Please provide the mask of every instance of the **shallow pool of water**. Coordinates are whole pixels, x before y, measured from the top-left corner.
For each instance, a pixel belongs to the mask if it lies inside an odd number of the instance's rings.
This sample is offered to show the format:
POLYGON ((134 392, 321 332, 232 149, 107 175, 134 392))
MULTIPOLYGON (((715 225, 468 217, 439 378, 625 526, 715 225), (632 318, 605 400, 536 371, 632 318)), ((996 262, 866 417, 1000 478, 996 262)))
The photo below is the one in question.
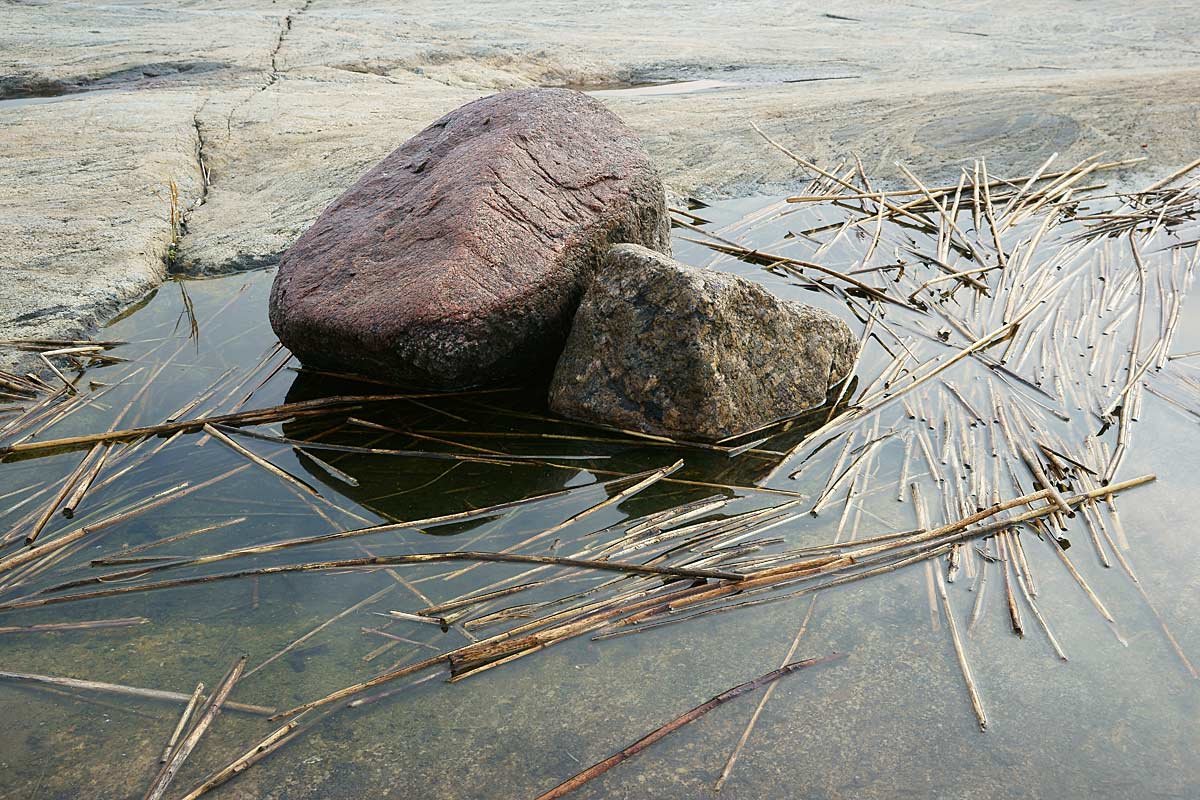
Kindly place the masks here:
MULTIPOLYGON (((980 584, 969 573, 991 570, 981 614, 964 641, 990 722, 985 733, 976 724, 944 621, 934 611, 921 564, 822 592, 599 641, 581 637, 454 684, 439 677, 359 708, 342 710, 213 794, 229 798, 533 797, 709 697, 778 666, 802 626, 797 658, 847 652, 849 658, 780 681, 720 795, 735 798, 873 798, 1200 797, 1200 692, 1147 603, 1121 568, 1102 566, 1078 520, 1067 534, 1072 562, 1117 622, 1107 624, 1048 542, 1027 531, 1021 537, 1041 609, 1069 660, 1061 661, 1027 613, 1025 637, 1013 636, 997 566, 975 555, 949 592, 964 631, 980 584)), ((320 491, 317 499, 252 466, 150 513, 104 530, 46 572, 5 588, 1 602, 98 571, 89 561, 222 522, 224 527, 135 551, 136 555, 192 556, 377 523, 421 519, 570 489, 543 501, 455 524, 394 531, 170 572, 177 577, 314 560, 463 549, 499 551, 604 500, 600 481, 685 460, 683 469, 639 494, 564 528, 535 552, 564 554, 626 519, 715 495, 730 499, 725 515, 823 494, 839 442, 816 453, 795 479, 772 473, 781 456, 829 416, 822 411, 739 456, 638 439, 549 417, 541 388, 364 404, 346 414, 267 425, 265 432, 344 445, 441 453, 542 456, 522 464, 312 450, 355 482, 352 486, 286 445, 242 438, 239 442, 320 491)), ((137 627, 0 635, 0 669, 188 692, 200 681, 212 688, 238 654, 249 654, 249 669, 376 592, 393 587, 380 600, 340 617, 235 687, 234 700, 286 708, 499 629, 439 628, 378 616, 440 603, 519 573, 515 565, 487 563, 451 578, 460 565, 268 575, 0 613, 0 626, 141 616, 150 621, 137 627)), ((272 271, 169 283, 99 334, 125 362, 87 370, 94 401, 36 436, 54 438, 106 429, 124 408, 121 428, 161 422, 215 385, 218 389, 184 416, 246 400, 247 409, 321 396, 386 392, 381 386, 306 373, 274 346, 265 312, 272 271)), ((180 709, 175 705, 88 692, 58 693, 0 681, 0 798, 136 798, 149 786, 180 709)), ((1159 480, 1120 497, 1127 560, 1182 652, 1200 656, 1200 568, 1192 497, 1200 464, 1196 417, 1148 393, 1120 476, 1156 472, 1159 480)), ((803 514, 772 530, 765 551, 914 528, 912 503, 898 501, 902 473, 929 484, 927 499, 937 522, 952 491, 897 435, 877 448, 849 500, 841 486, 818 515, 803 514)), ((709 794, 758 700, 750 696, 723 706, 578 791, 577 797, 682 798, 709 794)), ((705 229, 764 251, 808 258, 837 232, 819 256, 834 269, 854 269, 873 228, 838 229, 847 217, 837 210, 755 198, 695 209, 705 229)), ((86 499, 76 520, 54 519, 45 539, 187 481, 197 484, 248 463, 220 442, 187 433, 86 499)), ((863 330, 842 299, 808 277, 714 253, 689 229, 676 228, 675 250, 682 261, 736 271, 783 296, 825 306, 863 330)), ((261 717, 225 712, 186 763, 168 796, 181 795, 276 727, 261 717)), ((0 462, 0 511, 10 530, 40 502, 21 502, 77 465, 85 450, 0 462)), ((864 353, 855 390, 873 382, 892 362, 883 345, 917 340, 898 311, 896 341, 881 336, 864 353)), ((914 411, 935 435, 954 398, 944 392, 913 395, 914 411)), ((1172 353, 1198 349, 1200 326, 1186 303, 1172 353)), ((905 231, 896 226, 874 264, 904 258, 905 231)), ((976 364, 955 375, 969 401, 987 377, 976 364)), ((530 590, 521 602, 549 602, 564 594, 561 583, 530 590)), ((1085 412, 1070 410, 1062 435, 1096 428, 1085 412)), ((572 594, 611 579, 604 574, 569 577, 572 594)), ((969 482, 965 451, 940 462, 969 482)), ((897 418, 877 417, 875 434, 907 422, 897 403, 897 418)))

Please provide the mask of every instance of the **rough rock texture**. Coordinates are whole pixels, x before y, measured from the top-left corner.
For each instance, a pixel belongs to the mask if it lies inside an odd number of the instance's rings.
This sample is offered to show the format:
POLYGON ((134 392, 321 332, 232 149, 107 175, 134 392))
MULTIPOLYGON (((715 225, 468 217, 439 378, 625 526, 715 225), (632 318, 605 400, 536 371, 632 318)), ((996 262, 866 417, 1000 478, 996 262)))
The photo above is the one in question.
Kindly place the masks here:
POLYGON ((687 266, 637 245, 617 245, 610 250, 602 268, 584 296, 550 387, 550 407, 563 416, 687 439, 718 440, 821 404, 832 385, 847 376, 857 343, 847 324, 821 309, 778 299, 759 285, 734 275, 687 266))
MULTIPOLYGON (((112 95, 84 94, 51 103, 28 103, 0 116, 0 339, 24 337, 80 338, 163 280, 167 253, 171 242, 169 185, 173 179, 181 196, 197 192, 188 98, 176 96, 156 97, 133 93, 112 95), (95 118, 111 112, 139 123, 98 128, 95 118), (155 124, 158 137, 145 136, 141 124, 155 124)), ((0 367, 31 366, 18 351, 0 352, 0 367)))
POLYGON ((597 100, 567 89, 535 89, 500 93, 471 103, 443 117, 388 156, 331 205, 282 257, 270 299, 271 324, 282 342, 306 364, 388 378, 402 384, 438 389, 454 389, 530 377, 551 367, 565 339, 579 297, 610 243, 635 242, 669 252, 669 225, 661 181, 635 135, 597 100))
MULTIPOLYGON (((1145 173, 1104 174, 1113 186, 1140 186, 1194 159, 1200 54, 1192 41, 1200 14, 1197 4, 1097 1, 1084 14, 1069 0, 1013 0, 1000 15, 990 4, 889 4, 844 0, 831 15, 819 4, 802 4, 783 16, 766 0, 721 5, 700 13, 690 3, 612 5, 578 0, 502 0, 475 4, 420 0, 388 5, 372 0, 126 0, 121 3, 0 2, 0 192, 10 200, 0 216, 0 336, 77 336, 116 306, 158 285, 167 241, 166 183, 175 180, 188 218, 175 266, 188 272, 217 272, 271 263, 361 173, 440 114, 496 90, 541 85, 588 86, 639 134, 672 191, 703 197, 793 191, 811 177, 759 139, 747 119, 811 160, 833 165, 854 151, 881 185, 903 179, 893 162, 902 160, 926 181, 954 182, 963 159, 984 156, 993 175, 1026 175, 1056 151, 1058 167, 1103 150, 1112 160, 1146 154, 1145 173), (75 91, 33 106, 9 97, 75 91), (656 87, 621 88, 650 81, 692 81, 656 87), (99 247, 93 221, 105 220, 99 247)), ((0 365, 23 355, 0 348, 0 365)))

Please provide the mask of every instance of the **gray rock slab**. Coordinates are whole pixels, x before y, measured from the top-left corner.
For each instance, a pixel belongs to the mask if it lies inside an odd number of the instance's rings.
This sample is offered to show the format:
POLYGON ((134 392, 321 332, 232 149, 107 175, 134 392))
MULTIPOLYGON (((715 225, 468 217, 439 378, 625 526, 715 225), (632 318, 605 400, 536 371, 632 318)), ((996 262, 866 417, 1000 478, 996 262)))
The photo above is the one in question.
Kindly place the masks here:
POLYGON ((1058 151, 1060 163, 1073 163, 1102 149, 1110 159, 1149 156, 1137 179, 1107 174, 1105 179, 1126 186, 1154 179, 1194 159, 1200 53, 1190 41, 1200 20, 1200 7, 1016 1, 1003 7, 888 5, 852 0, 830 14, 825 7, 801 4, 786 11, 759 0, 697 11, 691 4, 626 6, 616 15, 604 4, 542 1, 459 4, 419 0, 392 7, 362 0, 314 2, 132 2, 120 4, 5 3, 0 28, 0 98, 77 91, 84 105, 18 105, 0 100, 0 194, 18 200, 21 223, 0 241, 8 336, 84 330, 162 274, 141 260, 163 241, 163 210, 145 194, 173 173, 190 212, 177 263, 193 272, 214 272, 270 264, 335 197, 402 140, 455 106, 501 89, 540 84, 590 88, 640 135, 675 195, 723 196, 791 191, 808 177, 751 131, 750 120, 805 157, 829 165, 856 152, 882 185, 899 179, 898 159, 932 182, 954 178, 962 161, 984 155, 993 174, 1021 175, 1058 151), (119 204, 129 231, 106 264, 70 254, 97 246, 112 225, 88 235, 74 222, 56 229, 49 220, 62 215, 62 187, 76 187, 70 219, 105 218, 106 208, 119 204), (144 154, 167 151, 178 167, 144 166, 144 154), (202 187, 190 153, 206 164, 209 185, 202 187), (77 143, 99 160, 81 165, 77 143), (60 315, 23 316, 59 304, 60 315), (140 189, 132 176, 158 173, 140 189), (40 163, 34 171, 18 163, 34 155, 40 163), (106 99, 84 100, 99 88, 106 99))
POLYGON ((775 297, 760 285, 731 274, 688 266, 635 244, 613 246, 583 298, 549 390, 550 409, 566 417, 687 440, 719 440, 795 415, 823 403, 830 387, 847 375, 858 343, 847 325, 829 312, 775 297))

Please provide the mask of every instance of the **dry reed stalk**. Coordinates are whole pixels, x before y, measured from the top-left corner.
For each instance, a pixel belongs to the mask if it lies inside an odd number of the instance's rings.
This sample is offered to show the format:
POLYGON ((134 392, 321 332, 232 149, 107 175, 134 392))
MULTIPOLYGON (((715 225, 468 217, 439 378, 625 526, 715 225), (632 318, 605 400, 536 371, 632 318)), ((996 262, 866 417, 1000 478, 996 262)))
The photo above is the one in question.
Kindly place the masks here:
MULTIPOLYGON (((877 319, 877 313, 871 313, 866 324, 857 349, 840 387, 838 394, 830 405, 830 410, 825 420, 826 424, 832 419, 839 405, 845 397, 848 389, 857 370, 874 326, 877 319)), ((872 306, 872 311, 877 311, 876 307, 872 306)))
MULTIPOLYGON (((737 742, 729 755, 720 775, 715 783, 713 788, 714 792, 720 792, 729 777, 757 722, 763 710, 773 694, 775 683, 771 683, 763 694, 737 742)), ((816 605, 817 597, 814 593, 800 625, 781 664, 781 668, 792 662, 801 640, 811 620, 816 605)))
MULTIPOLYGON (((740 573, 718 570, 707 570, 665 566, 659 567, 633 563, 500 553, 452 551, 448 552, 369 557, 274 566, 98 590, 70 595, 37 599, 23 599, 0 603, 0 611, 37 607, 81 600, 202 584, 258 575, 272 575, 285 573, 374 568, 397 565, 414 565, 450 561, 476 561, 547 564, 631 574, 739 582, 746 577, 740 573)), ((39 595, 112 579, 111 575, 98 579, 81 579, 40 590, 34 594, 39 595)), ((125 578, 138 569, 119 574, 125 578)), ((182 562, 170 566, 183 566, 182 562)))
MULTIPOLYGON (((872 191, 838 194, 810 195, 802 195, 786 198, 786 202, 793 203, 820 202, 920 196, 921 201, 925 201, 924 194, 920 189, 901 189, 903 190, 872 191)), ((1005 189, 1019 182, 1028 181, 1030 176, 1024 176, 1005 179, 988 179, 986 173, 986 159, 980 161, 983 178, 977 183, 981 189, 1005 189)), ((1098 164, 1096 170, 1111 170, 1143 162, 1147 157, 1136 158, 1098 164)), ((949 194, 957 187, 947 186, 929 187, 929 192, 938 197, 949 194)), ((1065 172, 1045 173, 1038 176, 1037 180, 1055 180, 1070 174, 1070 170, 1065 172)), ((1191 170, 1182 170, 1177 178, 1191 170)))
MULTIPOLYGON (((0 679, 34 683, 147 699, 187 704, 191 696, 183 693, 142 688, 102 682, 15 672, 0 671, 0 679)), ((225 704, 225 708, 253 715, 268 716, 276 712, 273 708, 230 701, 225 704)))
POLYGON ((63 384, 68 394, 75 395, 79 392, 74 385, 54 364, 44 353, 39 353, 38 357, 42 362, 63 384))
POLYGON ((1010 427, 1008 419, 1003 408, 997 405, 996 414, 1001 429, 1012 450, 1018 454, 1033 476, 1047 493, 1048 497, 1063 514, 1069 515, 1073 513, 1056 487, 1046 474, 1039 459, 1021 439, 1014 436, 1010 427))
POLYGON ((252 465, 246 464, 227 471, 198 484, 192 485, 183 483, 156 494, 141 503, 98 522, 83 526, 49 541, 0 561, 0 573, 10 570, 25 563, 35 560, 91 535, 150 511, 154 510, 174 500, 179 499, 213 485, 237 474, 252 465))
MULTIPOLYGON (((683 598, 665 603, 662 608, 641 615, 673 612, 685 607, 734 593, 744 593, 762 587, 842 571, 857 564, 865 565, 890 552, 899 553, 916 549, 917 554, 900 562, 882 567, 879 572, 893 570, 901 565, 933 557, 947 551, 956 543, 971 538, 983 537, 1053 513, 1053 506, 1045 506, 964 531, 967 523, 981 520, 996 512, 995 507, 926 533, 920 534, 895 542, 890 547, 869 547, 843 554, 836 558, 810 559, 779 568, 768 569, 747 573, 743 581, 735 585, 694 588, 683 598)), ((1077 504, 1098 496, 1099 492, 1073 495, 1067 502, 1077 504)), ((1130 488, 1154 479, 1151 475, 1121 483, 1122 488, 1130 488)), ((826 585, 835 585, 878 572, 873 571, 840 578, 826 585)), ((1028 497, 1002 502, 1003 507, 1012 507, 1029 502, 1028 497)), ((636 616, 627 619, 623 624, 639 621, 636 616)))
POLYGON ((821 508, 829 499, 833 491, 848 477, 855 478, 859 473, 861 465, 868 461, 873 454, 873 451, 883 443, 885 437, 877 437, 864 444, 855 459, 847 466, 843 472, 835 477, 827 488, 817 500, 809 511, 811 515, 816 516, 821 508))
MULTIPOLYGON (((1018 573, 1017 582, 1022 594, 1034 617, 1046 635, 1057 657, 1062 661, 1067 662, 1068 658, 1037 605, 1030 589, 1027 584, 1027 577, 1018 573)), ((1013 542, 1017 538, 1014 533, 1013 542)))
POLYGON ((1028 590, 1028 593, 1033 597, 1037 597, 1037 588, 1024 551, 1020 536, 1020 532, 1013 532, 1011 543, 1015 551, 1016 558, 1016 562, 1020 568, 1020 573, 1028 590))
POLYGON ((36 541, 43 530, 79 482, 81 478, 88 470, 102 450, 101 445, 95 445, 66 477, 61 484, 59 489, 35 520, 30 530, 25 537, 25 543, 30 546, 36 541))
POLYGON ((320 493, 315 488, 240 445, 211 424, 204 424, 202 430, 207 434, 251 462, 295 488, 308 494, 319 497, 320 493))
POLYGON ((92 620, 73 622, 43 623, 15 626, 0 626, 0 634, 35 633, 131 627, 146 624, 150 622, 147 617, 134 617, 92 620))
POLYGON ((1200 159, 1197 159, 1164 178, 1151 184, 1143 189, 1139 194, 1146 195, 1170 185, 1184 175, 1200 166, 1200 159))
POLYGON ((394 611, 384 612, 373 612, 377 615, 392 619, 414 622, 425 624, 432 625, 441 629, 443 633, 448 632, 450 625, 446 618, 442 617, 433 617, 406 612, 394 611))
POLYGON ((299 637, 269 657, 252 669, 246 672, 244 677, 249 678, 254 674, 294 649, 339 620, 377 601, 395 589, 396 584, 390 584, 323 622, 299 637))
POLYGON ((435 605, 431 605, 421 609, 419 613, 430 615, 441 614, 507 596, 538 587, 544 585, 545 581, 535 581, 529 583, 494 591, 478 594, 473 594, 435 605))
MULTIPOLYGON (((194 536, 228 527, 245 522, 249 517, 241 516, 229 520, 204 526, 160 539, 155 540, 132 547, 128 547, 104 557, 91 560, 93 566, 110 565, 121 563, 120 559, 125 558, 154 547, 183 540, 194 536)), ((175 558, 168 556, 161 556, 156 558, 175 558)))
MULTIPOLYGON (((486 640, 381 674, 367 681, 344 688, 318 700, 303 704, 278 716, 286 716, 331 703, 381 684, 450 661, 459 676, 478 672, 476 665, 495 665, 498 660, 510 661, 572 637, 584 634, 608 624, 610 620, 623 617, 621 624, 634 624, 647 616, 674 611, 719 597, 798 579, 827 574, 863 560, 873 548, 863 550, 834 559, 808 560, 780 570, 765 570, 747 575, 741 582, 688 588, 615 606, 602 603, 590 611, 570 610, 522 625, 486 640), (539 628, 541 632, 517 638, 521 634, 539 628), (546 628, 552 621, 557 627, 546 628)), ((1020 513, 1009 518, 964 531, 964 520, 942 527, 950 533, 933 542, 928 534, 900 541, 892 550, 902 552, 915 546, 923 549, 912 555, 869 571, 832 580, 802 591, 811 591, 889 571, 945 552, 955 540, 981 537, 1049 514, 1053 505, 1020 513)), ((1105 488, 1117 492, 1151 481, 1154 476, 1144 476, 1105 488)), ((1082 493, 1068 498, 1068 503, 1078 504, 1099 494, 1082 493)), ((1000 504, 1012 507, 1031 501, 1026 497, 1000 504)), ((971 519, 986 518, 987 514, 982 512, 971 519)))
POLYGON ((78 507, 81 503, 98 475, 105 465, 111 449, 111 445, 96 445, 101 448, 101 451, 90 468, 79 477, 73 490, 70 495, 62 505, 62 515, 69 519, 73 518, 78 507))
POLYGON ((340 710, 339 706, 305 720, 298 718, 291 720, 269 734, 248 751, 244 753, 228 765, 188 792, 181 800, 195 800, 215 788, 223 784, 309 730, 323 720, 340 710))
POLYGON ((550 790, 539 795, 535 800, 557 800, 626 760, 636 755, 658 741, 721 705, 743 694, 771 684, 781 678, 803 668, 831 662, 845 657, 845 654, 834 654, 821 658, 813 658, 790 663, 780 668, 727 690, 660 727, 615 754, 579 773, 550 790))
MULTIPOLYGON (((413 582, 407 580, 394 570, 385 568, 384 572, 398 585, 403 587, 427 606, 432 604, 431 599, 415 586, 413 582)), ((461 615, 455 615, 453 622, 443 618, 438 618, 443 633, 452 628, 457 633, 469 641, 477 642, 478 638, 468 631, 464 625, 457 622, 461 615)), ((366 555, 371 556, 376 554, 360 543, 356 543, 357 548, 366 555)), ((428 619, 428 615, 417 615, 428 619)), ((386 624, 391 625, 390 621, 386 624)))
POLYGON ((215 719, 240 676, 245 665, 246 656, 241 656, 218 686, 185 737, 176 747, 171 756, 145 794, 144 800, 160 800, 165 794, 178 771, 215 719))
MULTIPOLYGON (((774 692, 775 684, 771 684, 763 694, 742 733, 727 759, 720 775, 714 785, 714 791, 719 792, 728 779, 758 720, 774 692)), ((810 622, 816 605, 817 595, 814 593, 800 625, 780 665, 781 669, 792 661, 810 622)), ((858 524, 857 515, 850 536, 851 541, 857 540, 858 524)), ((842 529, 840 525, 832 547, 839 547, 842 529)), ((849 497, 853 495, 853 489, 847 499, 847 509, 849 506, 849 497)))
MULTIPOLYGON (((597 512, 620 503, 672 474, 682 468, 684 461, 678 460, 672 464, 651 472, 633 485, 594 505, 569 517, 565 520, 553 526, 504 549, 500 553, 510 553, 543 540, 587 517, 597 512)), ((471 566, 446 575, 447 580, 459 577, 475 567, 471 566)))
POLYGON ((5 572, 27 563, 40 559, 47 555, 63 548, 98 531, 119 523, 157 507, 167 500, 180 496, 188 490, 188 484, 183 483, 152 497, 149 501, 95 524, 83 526, 65 534, 60 535, 48 541, 20 552, 0 561, 0 572, 5 572))
POLYGON ((972 589, 975 593, 975 598, 967 626, 967 635, 971 636, 976 625, 981 616, 987 583, 987 566, 991 559, 986 553, 987 541, 985 541, 982 559, 978 569, 978 574, 975 584, 972 589))
POLYGON ((243 411, 200 419, 179 420, 161 424, 43 441, 16 444, 0 447, 0 457, 12 454, 43 452, 105 442, 124 441, 179 432, 198 432, 206 425, 220 425, 231 426, 254 425, 284 420, 305 412, 335 413, 338 408, 359 404, 408 399, 413 395, 406 394, 347 396, 331 397, 279 405, 269 408, 243 411))
MULTIPOLYGON (((940 628, 940 623, 933 572, 935 566, 927 559, 923 564, 930 615, 931 627, 936 633, 940 628)), ((927 509, 923 495, 918 484, 913 482, 910 489, 918 529, 925 531, 930 529, 927 509)))
POLYGON ((852 276, 814 262, 795 259, 787 256, 754 250, 724 239, 701 228, 684 224, 688 228, 716 240, 717 243, 691 239, 684 239, 720 252, 758 261, 768 262, 786 271, 805 277, 798 269, 808 269, 846 283, 873 298, 890 304, 914 310, 905 300, 893 297, 885 292, 852 276))
POLYGON ((1019 608, 1016 602, 1011 572, 1011 559, 1007 539, 1008 530, 998 532, 996 538, 998 545, 999 555, 1005 590, 1005 597, 1012 630, 1019 637, 1024 638, 1024 628, 1019 608))
POLYGON ((856 437, 857 433, 851 430, 846 436, 841 450, 822 490, 814 501, 813 509, 817 508, 831 495, 836 483, 844 474, 843 465, 850 452, 856 437))
POLYGON ((204 688, 204 682, 198 682, 196 687, 188 703, 185 707, 160 757, 160 765, 168 762, 176 748, 176 746, 201 698, 204 688))
MULTIPOLYGON (((895 162, 897 166, 935 208, 939 212, 942 223, 948 229, 945 237, 948 243, 951 234, 956 234, 960 242, 967 250, 975 261, 981 264, 984 263, 983 255, 977 250, 969 238, 965 236, 953 218, 949 214, 941 203, 933 196, 916 175, 911 172, 908 168, 899 162, 895 162)), ((977 280, 973 285, 979 286, 977 280)), ((958 188, 961 190, 961 181, 958 188)))
POLYGON ((987 719, 978 690, 976 683, 973 677, 949 599, 945 584, 939 571, 935 571, 938 591, 958 663, 964 679, 973 711, 975 715, 981 731, 987 729, 987 719))
POLYGON ((323 471, 332 477, 352 487, 359 487, 359 481, 354 477, 298 446, 292 449, 297 455, 309 460, 323 471))
MULTIPOLYGON (((195 566, 247 555, 262 554, 299 546, 322 544, 359 536, 408 530, 418 530, 439 525, 468 521, 538 502, 566 496, 588 486, 565 489, 515 501, 509 501, 491 506, 422 519, 377 525, 349 530, 336 530, 332 533, 271 542, 237 549, 213 555, 196 557, 189 560, 189 565, 195 566)), ((220 479, 248 469, 252 465, 244 464, 224 474, 220 479)), ((597 485, 606 486, 619 481, 608 481, 597 485)), ((4 571, 4 563, 0 561, 0 572, 4 571)))

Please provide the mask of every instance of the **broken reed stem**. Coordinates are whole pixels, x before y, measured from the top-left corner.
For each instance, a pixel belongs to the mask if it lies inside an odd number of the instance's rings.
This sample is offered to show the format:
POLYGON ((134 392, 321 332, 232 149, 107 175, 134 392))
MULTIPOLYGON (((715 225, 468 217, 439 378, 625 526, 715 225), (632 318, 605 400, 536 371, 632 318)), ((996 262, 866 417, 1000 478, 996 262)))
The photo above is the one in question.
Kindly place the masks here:
MULTIPOLYGON (((272 542, 187 560, 188 566, 197 566, 246 555, 268 553, 291 547, 318 545, 351 537, 388 533, 392 531, 420 529, 455 522, 464 522, 540 501, 561 497, 577 490, 571 488, 519 500, 512 500, 492 506, 406 522, 392 523, 348 530, 338 530, 333 533, 272 542)), ((43 553, 55 548, 56 543, 62 542, 63 536, 42 546, 0 562, 0 573, 40 557, 43 553)), ((75 538, 61 545, 75 541, 102 527, 125 521, 133 511, 142 512, 158 506, 152 503, 147 507, 137 506, 134 510, 79 529, 67 535, 75 538)), ((168 491, 182 490, 173 497, 179 498, 251 468, 253 464, 243 464, 189 489, 186 484, 168 491)), ((606 481, 599 486, 607 486, 616 481, 606 481)), ((170 566, 181 565, 180 561, 176 560, 170 566)), ((591 482, 589 486, 577 488, 587 488, 596 484, 591 482)), ((163 492, 155 496, 163 498, 163 492)), ((203 529, 192 533, 203 533, 203 529)))
MULTIPOLYGON (((926 585, 926 592, 930 615, 931 627, 934 632, 938 631, 940 627, 935 585, 933 573, 935 566, 927 559, 923 564, 923 568, 926 585)), ((928 510, 918 482, 913 481, 910 486, 910 493, 918 529, 924 531, 929 529, 928 510)))
POLYGON ((20 626, 0 626, 0 634, 38 633, 130 627, 146 624, 151 621, 145 617, 134 617, 92 620, 75 622, 43 623, 20 626))
POLYGON ((174 500, 187 496, 232 476, 252 466, 245 464, 193 486, 183 483, 151 497, 141 504, 95 523, 81 527, 71 532, 57 537, 45 543, 16 554, 0 562, 0 573, 37 559, 95 533, 160 507, 174 500))
MULTIPOLYGON (((730 753, 720 775, 714 785, 714 791, 719 792, 732 773, 734 767, 741 753, 749 739, 758 720, 774 692, 775 684, 771 684, 762 695, 739 739, 730 753)), ((815 609, 818 595, 814 593, 800 625, 780 665, 781 669, 792 661, 810 622, 815 609)), ((851 541, 857 538, 861 507, 857 511, 850 535, 851 541)), ((842 524, 839 524, 838 532, 833 543, 834 547, 841 547, 842 524)), ((854 492, 854 485, 849 492, 844 510, 848 512, 854 492)), ((870 474, 862 473, 864 486, 870 474)), ((855 481, 859 478, 856 474, 855 481)))
POLYGON ((1011 557, 1007 541, 1007 529, 997 533, 996 538, 997 539, 1005 590, 1006 605, 1009 613, 1012 630, 1019 637, 1024 637, 1024 630, 1021 615, 1015 599, 1011 574, 1012 570, 1011 557))
POLYGON ((309 720, 298 718, 291 720, 275 730, 244 754, 191 790, 182 800, 194 800, 228 781, 274 752, 340 709, 340 706, 318 715, 309 720))
MULTIPOLYGON (((713 788, 715 792, 719 793, 731 774, 739 757, 754 729, 761 714, 772 695, 776 684, 772 682, 763 694, 742 733, 730 754, 713 788)), ((808 608, 798 629, 781 664, 781 669, 791 662, 807 629, 816 605, 817 594, 811 598, 808 608)))
POLYGON ((169 761, 179 739, 183 733, 190 719, 201 698, 204 688, 204 682, 198 682, 196 687, 189 701, 181 715, 166 745, 160 758, 160 764, 164 764, 169 761))
POLYGON ((804 668, 831 662, 845 657, 845 654, 834 654, 821 658, 813 658, 791 663, 757 678, 727 690, 654 730, 645 736, 606 759, 586 769, 546 792, 539 795, 535 800, 556 800, 571 792, 649 747, 653 744, 699 718, 715 708, 737 697, 774 682, 785 676, 804 668))
MULTIPOLYGON (((735 583, 742 581, 746 576, 734 572, 663 566, 659 567, 632 563, 499 553, 453 551, 449 552, 368 557, 267 567, 120 587, 49 598, 17 600, 0 604, 0 612, 88 599, 210 583, 249 576, 422 564, 451 561, 475 561, 547 564, 632 574, 729 581, 735 583)), ((35 594, 42 594, 86 583, 103 582, 102 578, 98 579, 85 579, 41 590, 35 594)))
MULTIPOLYGON (((798 196, 785 198, 785 202, 798 203, 841 200, 874 199, 886 197, 912 197, 924 194, 920 189, 903 189, 895 190, 809 196, 798 196)), ((985 172, 984 176, 978 183, 979 188, 986 190, 995 188, 1006 189, 1021 181, 1032 181, 1031 176, 1025 176, 1002 179, 988 180, 985 172)), ((1132 165, 1147 160, 1146 156, 1137 158, 1098 164, 1095 170, 1108 170, 1132 165)), ((1069 175, 1071 171, 1040 174, 1035 173, 1032 177, 1042 181, 1050 181, 1069 175)), ((955 191, 955 186, 930 187, 927 191, 937 196, 945 195, 955 191)), ((1190 170, 1186 169, 1181 171, 1176 178, 1190 170)), ((1148 187, 1143 193, 1154 190, 1148 187)))
POLYGON ((316 411, 333 413, 337 408, 350 405, 408 399, 415 397, 427 397, 431 395, 393 394, 389 395, 341 396, 278 405, 269 408, 244 411, 198 419, 180 420, 155 425, 35 442, 26 442, 0 447, 0 457, 12 454, 33 453, 72 448, 104 442, 124 441, 179 432, 201 432, 206 425, 221 425, 235 427, 254 425, 283 420, 298 413, 316 411))
MULTIPOLYGON (((186 703, 191 699, 189 694, 86 680, 26 673, 0 671, 0 679, 34 683, 147 699, 180 703, 186 703)), ((274 708, 230 701, 224 704, 228 709, 254 715, 270 716, 276 712, 274 708)))
POLYGON ((810 270, 844 282, 877 300, 912 310, 918 310, 902 299, 893 297, 882 290, 849 275, 811 261, 801 260, 779 254, 764 252, 746 247, 718 236, 699 227, 681 223, 684 226, 717 241, 713 242, 686 239, 713 250, 740 257, 758 260, 769 263, 793 274, 797 274, 797 268, 810 270))
MULTIPOLYGON (((1032 592, 1028 586, 1028 572, 1023 576, 1018 572, 1017 582, 1023 596, 1035 619, 1046 635, 1056 655, 1060 660, 1065 662, 1069 660, 1065 652, 1062 648, 1037 605, 1032 592)), ((1009 545, 1018 549, 1020 544, 1014 544, 1018 541, 1015 533, 1009 545)))
POLYGON ((25 538, 26 545, 32 545, 37 540, 42 531, 55 514, 100 452, 103 445, 97 444, 91 449, 63 481, 58 491, 46 505, 33 524, 31 529, 25 538))
POLYGON ((144 800, 160 800, 166 792, 178 771, 215 719, 240 676, 248 658, 243 654, 233 665, 212 696, 184 739, 180 742, 144 796, 144 800))
POLYGON ((301 491, 314 496, 321 497, 320 493, 312 486, 278 467, 267 460, 250 451, 210 424, 204 424, 202 430, 210 436, 261 468, 301 491))
POLYGON ((81 503, 98 475, 106 463, 112 445, 104 444, 96 446, 103 448, 90 469, 77 480, 76 485, 70 496, 62 505, 62 515, 68 519, 73 518, 78 507, 81 503))
POLYGON ((987 726, 987 719, 978 690, 969 665, 943 579, 940 570, 935 570, 937 587, 958 663, 962 672, 972 707, 981 731, 986 730, 987 726))

